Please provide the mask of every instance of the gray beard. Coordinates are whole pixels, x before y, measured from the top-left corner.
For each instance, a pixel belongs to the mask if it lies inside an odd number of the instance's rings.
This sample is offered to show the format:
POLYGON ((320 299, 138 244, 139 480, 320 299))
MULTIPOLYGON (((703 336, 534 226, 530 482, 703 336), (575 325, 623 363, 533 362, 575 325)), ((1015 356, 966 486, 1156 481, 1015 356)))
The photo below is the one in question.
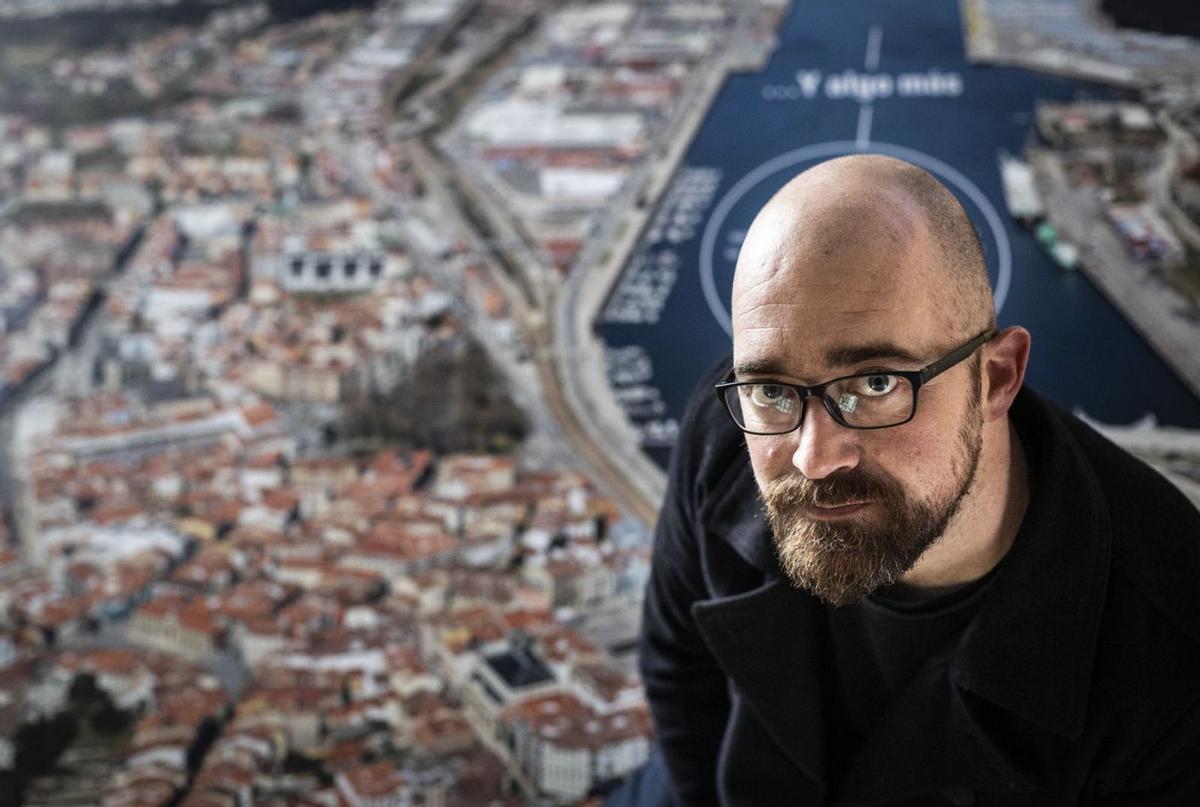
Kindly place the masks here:
POLYGON ((830 604, 841 605, 859 601, 875 590, 895 583, 914 566, 923 553, 942 536, 974 482, 982 445, 982 419, 977 396, 958 432, 962 449, 953 466, 955 483, 952 491, 931 501, 910 501, 895 479, 877 476, 858 469, 814 480, 797 475, 771 480, 761 492, 781 566, 792 582, 830 604), (870 523, 813 520, 804 516, 802 508, 816 504, 829 505, 869 499, 883 511, 881 519, 870 523))

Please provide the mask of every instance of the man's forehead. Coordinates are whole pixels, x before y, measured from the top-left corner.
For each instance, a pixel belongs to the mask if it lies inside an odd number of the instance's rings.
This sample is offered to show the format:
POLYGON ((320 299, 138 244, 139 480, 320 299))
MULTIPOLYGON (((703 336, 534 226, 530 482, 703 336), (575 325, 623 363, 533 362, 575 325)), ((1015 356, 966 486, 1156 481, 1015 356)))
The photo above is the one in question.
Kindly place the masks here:
POLYGON ((864 334, 860 337, 849 335, 844 338, 833 338, 795 343, 781 340, 748 345, 739 350, 735 348, 733 370, 738 377, 755 376, 787 376, 814 382, 830 372, 876 362, 894 366, 915 367, 928 361, 929 350, 912 338, 901 336, 897 338, 868 336, 864 334))
POLYGON ((856 233, 837 236, 799 232, 748 239, 739 257, 732 294, 733 317, 769 313, 772 307, 783 306, 777 313, 827 312, 835 316, 840 312, 869 314, 874 310, 891 305, 910 307, 921 298, 930 294, 934 279, 927 265, 931 259, 926 245, 918 240, 904 243, 878 237, 864 227, 856 233))
POLYGON ((802 282, 765 282, 744 290, 733 308, 733 338, 735 359, 746 372, 755 367, 755 372, 808 378, 873 360, 911 365, 924 359, 939 333, 946 329, 936 300, 907 283, 898 282, 895 276, 860 275, 852 279, 823 281, 818 277, 809 276, 802 282))
POLYGON ((930 315, 929 307, 934 295, 910 265, 910 256, 896 255, 893 260, 882 259, 876 254, 847 255, 845 260, 824 260, 818 257, 798 257, 789 264, 746 268, 734 290, 731 311, 735 333, 755 329, 794 330, 802 333, 855 330, 867 322, 898 328, 930 315))
POLYGON ((878 256, 863 254, 844 261, 830 261, 801 257, 791 260, 784 258, 740 270, 740 281, 733 289, 733 308, 743 311, 775 303, 784 303, 795 308, 818 308, 823 310, 875 308, 882 301, 924 293, 928 287, 903 266, 904 257, 896 254, 893 260, 882 259, 878 256))
POLYGON ((843 371, 851 371, 871 364, 901 369, 914 369, 928 362, 940 346, 937 336, 939 329, 920 326, 917 322, 897 316, 877 319, 866 318, 851 322, 844 321, 826 326, 813 319, 809 325, 775 326, 746 326, 735 328, 733 342, 734 370, 741 378, 752 375, 786 377, 805 383, 817 383, 843 371))

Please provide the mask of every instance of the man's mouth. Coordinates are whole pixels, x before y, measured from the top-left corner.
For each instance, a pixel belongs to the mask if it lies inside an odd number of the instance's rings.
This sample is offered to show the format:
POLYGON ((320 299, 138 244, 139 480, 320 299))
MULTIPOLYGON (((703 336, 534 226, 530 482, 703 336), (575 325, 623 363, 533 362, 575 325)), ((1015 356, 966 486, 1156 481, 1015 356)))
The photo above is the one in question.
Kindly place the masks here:
POLYGON ((858 500, 849 502, 838 503, 813 504, 803 507, 805 514, 811 518, 820 519, 833 519, 850 516, 859 512, 870 504, 870 500, 858 500))

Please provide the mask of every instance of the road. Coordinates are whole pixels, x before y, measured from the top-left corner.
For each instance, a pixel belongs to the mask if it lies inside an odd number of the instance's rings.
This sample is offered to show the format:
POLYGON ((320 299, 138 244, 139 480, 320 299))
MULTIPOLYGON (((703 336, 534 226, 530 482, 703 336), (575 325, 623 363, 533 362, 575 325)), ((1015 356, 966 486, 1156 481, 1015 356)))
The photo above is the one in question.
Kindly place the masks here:
POLYGON ((91 360, 97 344, 96 332, 109 284, 121 274, 140 243, 145 231, 144 222, 119 251, 111 272, 96 282, 97 303, 86 309, 75 331, 75 339, 54 360, 0 405, 0 442, 5 460, 0 466, 0 495, 10 530, 10 540, 28 554, 32 548, 25 545, 34 528, 29 502, 23 496, 25 481, 19 476, 26 463, 14 441, 16 423, 25 406, 52 392, 59 394, 69 391, 82 392, 91 386, 91 360))

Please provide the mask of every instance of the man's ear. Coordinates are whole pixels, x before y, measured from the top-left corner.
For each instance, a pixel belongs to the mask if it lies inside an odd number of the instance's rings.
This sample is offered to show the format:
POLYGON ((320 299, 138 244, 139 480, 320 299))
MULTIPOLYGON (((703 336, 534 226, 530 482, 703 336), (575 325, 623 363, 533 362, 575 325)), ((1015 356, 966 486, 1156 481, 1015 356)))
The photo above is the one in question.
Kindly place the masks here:
POLYGON ((982 373, 984 418, 989 421, 1000 419, 1006 415, 1024 380, 1031 344, 1031 334, 1021 326, 1013 326, 1002 330, 982 348, 982 373))

